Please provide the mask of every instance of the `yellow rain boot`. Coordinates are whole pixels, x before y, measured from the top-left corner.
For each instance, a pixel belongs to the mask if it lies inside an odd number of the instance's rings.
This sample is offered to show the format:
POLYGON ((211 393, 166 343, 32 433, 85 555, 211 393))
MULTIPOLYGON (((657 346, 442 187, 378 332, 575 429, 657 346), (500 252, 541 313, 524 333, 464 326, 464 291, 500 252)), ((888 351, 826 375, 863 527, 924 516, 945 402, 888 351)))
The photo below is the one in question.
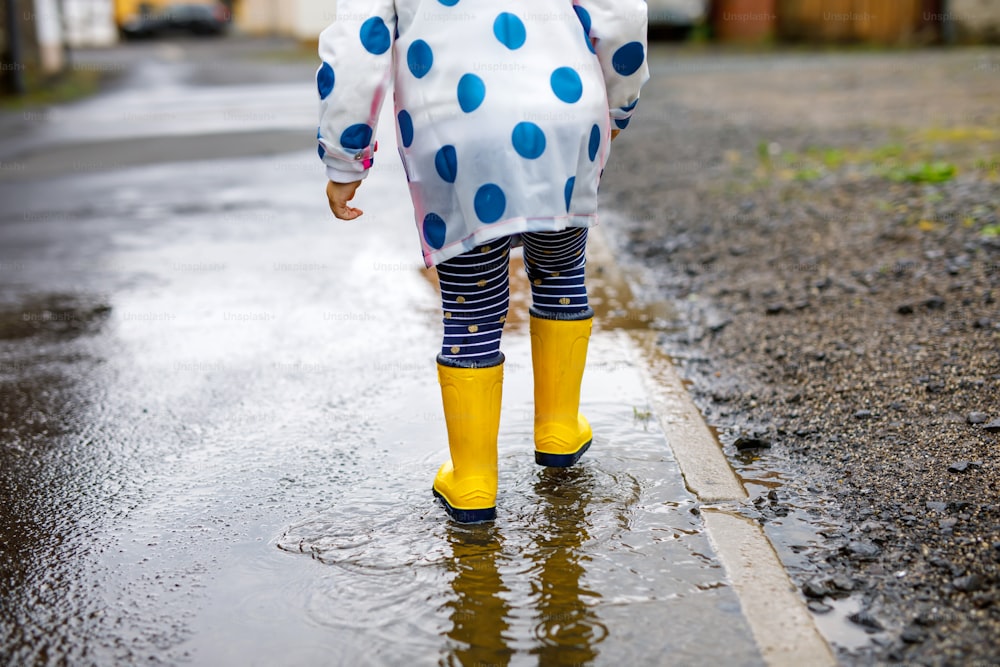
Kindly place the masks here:
POLYGON ((504 358, 501 354, 494 366, 474 368, 457 367, 438 357, 438 371, 448 435, 451 460, 442 465, 435 478, 433 486, 434 495, 441 500, 450 516, 461 524, 494 520, 498 480, 497 443, 502 392, 504 358))
POLYGON ((588 421, 579 413, 580 391, 593 319, 593 311, 589 308, 576 319, 556 319, 551 315, 531 308, 530 324, 535 404, 534 424, 535 460, 537 464, 552 467, 567 467, 575 464, 591 444, 593 434, 588 421))

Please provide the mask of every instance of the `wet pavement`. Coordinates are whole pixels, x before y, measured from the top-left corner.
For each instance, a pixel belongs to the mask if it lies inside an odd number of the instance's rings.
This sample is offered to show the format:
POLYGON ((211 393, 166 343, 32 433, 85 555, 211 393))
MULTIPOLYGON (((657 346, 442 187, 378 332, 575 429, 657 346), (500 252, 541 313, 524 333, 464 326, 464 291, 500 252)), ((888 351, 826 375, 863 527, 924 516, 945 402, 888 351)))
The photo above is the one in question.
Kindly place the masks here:
POLYGON ((56 116, 86 123, 35 122, 28 133, 4 138, 0 212, 0 654, 7 664, 592 664, 764 664, 737 596, 709 541, 695 495, 688 491, 643 387, 644 354, 630 332, 657 327, 656 313, 639 312, 595 263, 591 290, 599 314, 583 388, 583 406, 597 436, 581 464, 565 471, 534 465, 526 285, 520 274, 504 341, 507 364, 501 432, 498 519, 493 525, 461 526, 450 523, 429 492, 433 474, 448 454, 434 367, 440 325, 433 276, 422 268, 404 180, 383 122, 381 163, 358 195, 365 217, 350 224, 333 220, 326 207, 321 166, 309 146, 313 124, 312 81, 193 89, 169 77, 176 52, 164 62, 136 65, 154 73, 56 116), (243 140, 265 136, 274 141, 258 152, 282 154, 253 156, 243 140), (246 99, 265 101, 267 111, 246 112, 246 99), (248 121, 223 126, 242 108, 248 121))

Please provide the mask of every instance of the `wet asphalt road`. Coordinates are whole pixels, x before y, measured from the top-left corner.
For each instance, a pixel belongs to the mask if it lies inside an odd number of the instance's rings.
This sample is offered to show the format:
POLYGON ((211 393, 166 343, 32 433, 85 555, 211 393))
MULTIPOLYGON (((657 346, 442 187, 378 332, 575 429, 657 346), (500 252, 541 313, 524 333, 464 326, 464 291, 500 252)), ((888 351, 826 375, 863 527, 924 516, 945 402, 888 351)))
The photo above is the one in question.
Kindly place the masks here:
POLYGON ((547 471, 532 463, 529 345, 523 280, 504 336, 508 365, 501 433, 499 518, 494 526, 460 527, 449 523, 430 495, 431 479, 447 450, 434 372, 439 319, 433 279, 422 268, 402 173, 383 123, 381 165, 358 197, 366 217, 352 225, 332 221, 323 198, 323 173, 313 151, 314 101, 309 67, 303 80, 203 86, 190 49, 141 45, 116 91, 51 114, 10 120, 0 151, 0 441, 0 656, 5 664, 675 664, 757 665, 762 661, 656 421, 648 419, 634 348, 612 318, 614 287, 592 283, 605 324, 598 323, 584 385, 584 407, 598 435, 582 465, 565 471, 547 471))

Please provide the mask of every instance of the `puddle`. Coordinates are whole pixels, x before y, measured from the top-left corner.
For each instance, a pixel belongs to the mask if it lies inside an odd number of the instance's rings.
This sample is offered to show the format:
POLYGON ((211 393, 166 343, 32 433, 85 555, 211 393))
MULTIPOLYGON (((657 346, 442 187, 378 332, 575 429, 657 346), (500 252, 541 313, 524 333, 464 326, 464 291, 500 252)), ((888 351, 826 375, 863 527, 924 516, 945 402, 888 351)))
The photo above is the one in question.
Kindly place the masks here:
MULTIPOLYGON (((106 443, 95 437, 88 420, 102 394, 94 385, 103 381, 105 360, 99 347, 91 344, 103 331, 111 309, 100 298, 82 293, 37 293, 0 309, 0 525, 0 575, 3 603, 0 608, 0 654, 12 664, 35 664, 45 661, 46 645, 53 627, 76 627, 84 621, 75 602, 83 586, 63 566, 69 562, 79 565, 89 557, 88 537, 92 536, 102 505, 84 498, 94 493, 113 493, 122 479, 114 477, 96 485, 94 478, 107 470, 101 465, 106 443), (102 453, 97 462, 89 459, 90 447, 102 453)), ((72 663, 84 660, 84 641, 63 644, 60 657, 72 663)))
MULTIPOLYGON (((502 345, 507 358, 499 451, 498 519, 491 524, 464 526, 450 522, 429 491, 434 471, 448 453, 437 391, 396 397, 406 405, 373 409, 400 415, 398 424, 384 426, 374 439, 392 446, 355 484, 341 490, 325 510, 290 525, 275 541, 279 550, 311 557, 326 568, 322 580, 309 591, 309 619, 337 634, 348 630, 360 636, 343 647, 344 660, 365 662, 364 646, 384 662, 403 657, 426 664, 525 664, 565 665, 656 662, 663 664, 691 664, 712 655, 718 664, 759 664, 759 658, 723 569, 713 560, 693 496, 686 489, 656 421, 651 419, 636 364, 641 362, 627 331, 648 327, 653 317, 637 311, 620 276, 608 271, 589 285, 598 318, 583 388, 584 410, 595 429, 595 443, 578 465, 568 469, 543 469, 533 462, 530 352, 526 314, 530 300, 519 252, 512 253, 512 306, 502 345), (708 627, 723 641, 707 647, 701 638, 708 627)), ((432 331, 436 329, 437 310, 423 310, 432 331)), ((433 285, 433 271, 419 273, 433 285)), ((429 366, 413 376, 433 373, 429 366)))
POLYGON ((850 616, 862 611, 862 599, 856 595, 840 599, 828 599, 823 602, 833 609, 829 612, 813 614, 814 620, 818 628, 827 640, 833 645, 849 651, 857 651, 870 645, 873 637, 880 633, 866 631, 849 620, 850 616))
MULTIPOLYGON (((703 605, 726 609, 727 622, 740 627, 739 607, 720 567, 712 562, 692 497, 682 488, 676 467, 664 450, 661 433, 633 417, 630 406, 614 401, 588 402, 588 414, 597 433, 591 453, 572 469, 545 469, 534 464, 531 446, 531 422, 523 401, 506 411, 501 434, 498 518, 493 524, 463 526, 449 522, 440 507, 428 499, 430 482, 443 446, 419 462, 385 466, 381 475, 345 490, 329 509, 292 525, 276 541, 281 550, 305 554, 330 567, 328 573, 310 593, 309 612, 311 622, 337 630, 351 629, 378 644, 391 635, 398 655, 443 655, 444 664, 505 664, 531 655, 551 665, 588 664, 599 656, 650 656, 649 642, 631 647, 622 641, 637 613, 663 624, 675 614, 696 614, 703 605), (438 637, 448 638, 443 650, 438 637)), ((526 370, 514 373, 513 383, 528 379, 526 370)), ((687 643, 668 632, 668 641, 687 643)))
MULTIPOLYGON (((744 451, 736 456, 736 472, 750 496, 750 502, 744 509, 744 514, 760 522, 783 563, 793 577, 804 582, 823 575, 815 563, 825 557, 829 547, 822 533, 837 532, 842 526, 828 518, 824 508, 830 501, 811 492, 802 481, 788 478, 785 473, 776 470, 772 460, 744 451)), ((824 597, 821 602, 832 608, 828 611, 812 614, 817 627, 828 643, 837 648, 852 651, 869 646, 875 634, 849 620, 849 616, 861 610, 862 601, 860 595, 855 594, 848 597, 824 597)))
POLYGON ((111 315, 111 307, 95 299, 76 294, 64 293, 31 296, 16 306, 0 308, 0 341, 23 339, 35 336, 51 336, 65 338, 71 338, 82 335, 96 333, 111 315))

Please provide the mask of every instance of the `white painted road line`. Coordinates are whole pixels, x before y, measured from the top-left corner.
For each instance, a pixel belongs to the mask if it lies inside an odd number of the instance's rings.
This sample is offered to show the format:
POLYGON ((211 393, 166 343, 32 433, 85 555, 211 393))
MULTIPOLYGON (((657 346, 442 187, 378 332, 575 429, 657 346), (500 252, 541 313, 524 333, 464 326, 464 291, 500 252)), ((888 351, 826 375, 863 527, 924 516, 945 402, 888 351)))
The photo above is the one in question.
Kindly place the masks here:
POLYGON ((743 611, 766 662, 773 667, 823 667, 837 664, 831 650, 816 628, 812 618, 790 581, 772 546, 760 527, 750 520, 735 513, 716 509, 704 508, 703 517, 709 538, 716 549, 741 601, 743 611))

